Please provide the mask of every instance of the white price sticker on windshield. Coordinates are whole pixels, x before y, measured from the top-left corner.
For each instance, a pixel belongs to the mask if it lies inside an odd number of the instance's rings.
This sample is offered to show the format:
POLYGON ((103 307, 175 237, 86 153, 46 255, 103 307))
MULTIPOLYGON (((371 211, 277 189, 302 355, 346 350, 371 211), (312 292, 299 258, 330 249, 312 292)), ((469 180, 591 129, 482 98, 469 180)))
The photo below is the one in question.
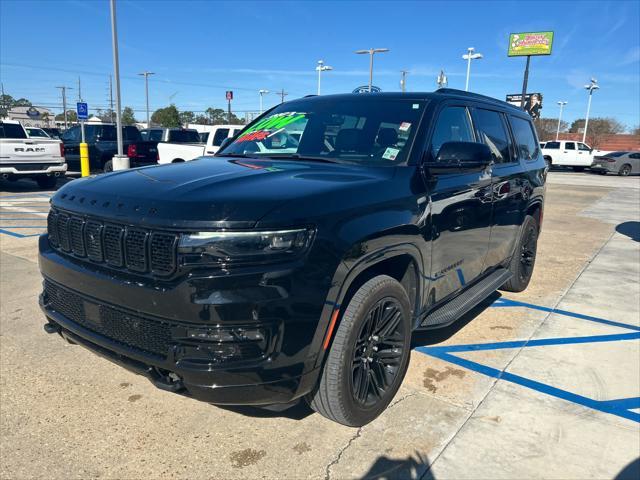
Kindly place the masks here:
POLYGON ((388 147, 385 151, 382 156, 382 158, 389 160, 395 160, 400 151, 399 149, 388 147))
POLYGON ((408 131, 411 127, 411 123, 407 122, 402 122, 399 127, 399 130, 402 131, 408 131))

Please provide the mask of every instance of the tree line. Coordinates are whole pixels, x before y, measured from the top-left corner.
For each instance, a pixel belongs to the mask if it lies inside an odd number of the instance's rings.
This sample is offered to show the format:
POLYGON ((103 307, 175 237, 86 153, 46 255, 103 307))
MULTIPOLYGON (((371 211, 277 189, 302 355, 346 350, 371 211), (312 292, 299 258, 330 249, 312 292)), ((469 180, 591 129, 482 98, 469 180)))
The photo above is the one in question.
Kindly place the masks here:
MULTIPOLYGON (((591 147, 596 148, 601 144, 605 136, 615 134, 623 134, 626 130, 624 125, 615 119, 610 117, 595 117, 589 119, 587 134, 587 142, 591 147)), ((558 127, 558 118, 538 118, 534 122, 540 141, 548 141, 555 140, 558 127)), ((582 133, 585 125, 585 118, 575 120, 570 124, 565 121, 560 121, 560 133, 582 133)), ((633 135, 640 135, 640 125, 628 131, 633 135)))

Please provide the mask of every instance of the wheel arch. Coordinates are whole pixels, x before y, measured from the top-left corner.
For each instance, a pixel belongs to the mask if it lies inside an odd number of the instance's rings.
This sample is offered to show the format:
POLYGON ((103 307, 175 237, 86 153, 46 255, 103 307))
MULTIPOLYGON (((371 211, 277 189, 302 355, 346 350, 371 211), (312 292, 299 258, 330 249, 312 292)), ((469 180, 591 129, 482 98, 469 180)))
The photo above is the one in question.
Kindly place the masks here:
POLYGON ((327 299, 325 313, 319 325, 318 334, 320 338, 316 340, 320 350, 314 367, 322 366, 326 357, 326 353, 330 348, 333 335, 340 324, 343 311, 350 299, 361 286, 373 277, 383 274, 396 279, 403 287, 409 297, 413 317, 419 310, 424 277, 421 272, 422 258, 420 251, 415 245, 407 243, 385 248, 368 254, 360 259, 349 268, 343 259, 341 265, 347 274, 341 275, 338 271, 335 276, 344 278, 334 278, 334 282, 338 282, 340 286, 334 301, 327 299))

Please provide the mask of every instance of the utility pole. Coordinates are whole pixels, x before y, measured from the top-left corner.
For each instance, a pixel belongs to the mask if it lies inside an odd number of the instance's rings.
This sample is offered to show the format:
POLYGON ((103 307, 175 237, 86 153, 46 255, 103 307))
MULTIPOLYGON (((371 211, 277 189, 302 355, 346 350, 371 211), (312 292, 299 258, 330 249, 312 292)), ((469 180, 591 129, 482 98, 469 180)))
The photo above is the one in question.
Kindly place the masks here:
POLYGON ((325 65, 323 60, 318 60, 316 70, 318 72, 317 89, 317 95, 319 96, 321 93, 321 73, 324 71, 328 71, 333 70, 333 67, 326 65, 325 65))
POLYGON ((82 102, 81 85, 81 80, 79 75, 78 80, 78 102, 82 102))
POLYGON ((442 88, 446 88, 448 84, 448 80, 445 73, 443 69, 441 69, 436 81, 437 84, 439 89, 442 88))
POLYGON ((57 88, 61 90, 62 98, 63 109, 64 119, 65 131, 68 127, 67 109, 66 102, 66 89, 73 90, 73 88, 65 86, 57 86, 54 88, 57 88))
POLYGON ((112 77, 110 74, 109 79, 109 102, 110 108, 109 115, 111 123, 113 123, 113 115, 114 111, 113 96, 112 81, 112 77))
POLYGON ((149 75, 153 75, 156 73, 145 71, 144 72, 137 74, 145 77, 145 87, 146 107, 146 111, 147 123, 146 128, 150 128, 149 98, 148 89, 148 77, 149 75))
POLYGON ((467 50, 467 54, 463 55, 462 58, 467 61, 467 69, 466 76, 465 91, 469 90, 470 71, 471 65, 471 61, 474 60, 483 58, 483 55, 479 53, 475 53, 475 48, 470 46, 467 50))
POLYGON ((281 90, 282 91, 278 92, 278 96, 279 94, 281 98, 281 103, 284 103, 284 98, 289 94, 283 90, 285 89, 281 89, 281 90))
POLYGON ((403 93, 406 91, 406 74, 410 72, 406 70, 401 70, 401 78, 400 82, 401 90, 403 93))
POLYGON ((268 94, 269 92, 270 91, 265 89, 261 89, 257 92, 259 93, 260 105, 259 113, 262 114, 263 112, 263 98, 264 94, 268 94))

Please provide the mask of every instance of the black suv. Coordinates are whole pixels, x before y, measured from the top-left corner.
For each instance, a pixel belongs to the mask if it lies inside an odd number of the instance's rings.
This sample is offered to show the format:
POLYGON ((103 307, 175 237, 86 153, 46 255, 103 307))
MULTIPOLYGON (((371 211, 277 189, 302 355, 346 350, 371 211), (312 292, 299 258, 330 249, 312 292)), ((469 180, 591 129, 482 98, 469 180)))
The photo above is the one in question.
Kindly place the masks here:
POLYGON ((278 105, 251 123, 216 155, 189 162, 124 171, 68 183, 53 197, 47 233, 40 238, 40 267, 45 281, 40 303, 48 320, 45 331, 54 332, 148 378, 158 387, 217 404, 285 405, 304 397, 316 411, 342 424, 357 426, 371 421, 385 409, 401 384, 408 365, 412 331, 447 326, 499 288, 510 291, 523 291, 531 278, 542 217, 546 167, 530 117, 521 110, 491 98, 443 88, 434 93, 381 93, 308 97, 278 105))

